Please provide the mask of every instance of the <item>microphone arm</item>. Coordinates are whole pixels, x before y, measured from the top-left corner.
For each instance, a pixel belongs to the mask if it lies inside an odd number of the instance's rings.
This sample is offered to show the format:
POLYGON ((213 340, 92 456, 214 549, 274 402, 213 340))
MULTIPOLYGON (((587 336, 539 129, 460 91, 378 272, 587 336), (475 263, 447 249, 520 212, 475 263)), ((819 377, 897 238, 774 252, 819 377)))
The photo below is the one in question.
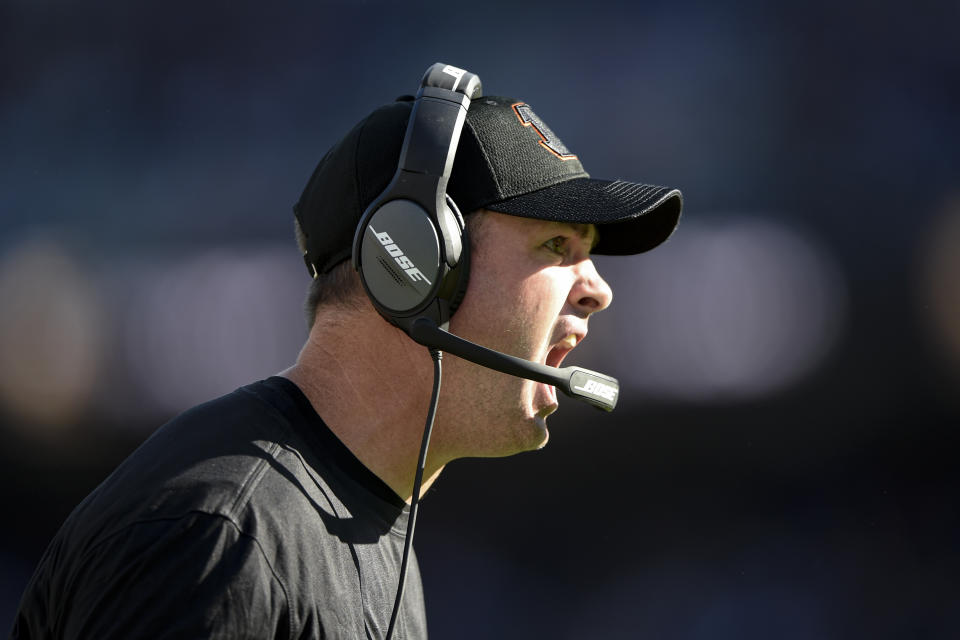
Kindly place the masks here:
POLYGON ((533 362, 486 348, 441 329, 429 318, 421 317, 413 322, 409 334, 414 341, 429 348, 438 349, 487 368, 511 375, 555 386, 567 396, 581 400, 598 408, 611 411, 615 408, 619 392, 619 383, 615 378, 575 366, 559 368, 533 362))

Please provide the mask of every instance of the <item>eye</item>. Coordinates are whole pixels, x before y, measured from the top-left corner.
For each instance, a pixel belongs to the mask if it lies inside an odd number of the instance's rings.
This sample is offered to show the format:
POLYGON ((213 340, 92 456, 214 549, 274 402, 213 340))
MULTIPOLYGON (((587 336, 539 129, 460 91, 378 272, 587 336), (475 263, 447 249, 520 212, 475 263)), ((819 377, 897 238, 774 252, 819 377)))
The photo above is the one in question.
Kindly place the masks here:
POLYGON ((561 235, 558 235, 545 242, 542 246, 551 252, 560 256, 564 256, 568 253, 569 247, 569 238, 561 235))

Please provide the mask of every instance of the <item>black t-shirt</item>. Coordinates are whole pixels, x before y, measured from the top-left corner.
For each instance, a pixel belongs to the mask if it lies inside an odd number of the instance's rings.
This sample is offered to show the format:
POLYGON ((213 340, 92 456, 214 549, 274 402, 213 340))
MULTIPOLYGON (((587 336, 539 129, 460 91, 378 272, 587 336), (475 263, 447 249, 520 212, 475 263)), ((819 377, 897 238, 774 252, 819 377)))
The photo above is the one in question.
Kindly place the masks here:
MULTIPOLYGON (((361 638, 382 638, 386 633, 395 596, 408 514, 405 503, 346 448, 326 426, 294 383, 274 376, 187 411, 157 431, 74 510, 50 544, 24 594, 12 633, 13 638, 361 638)), ((412 556, 395 638, 426 638, 426 623, 419 569, 412 556)))

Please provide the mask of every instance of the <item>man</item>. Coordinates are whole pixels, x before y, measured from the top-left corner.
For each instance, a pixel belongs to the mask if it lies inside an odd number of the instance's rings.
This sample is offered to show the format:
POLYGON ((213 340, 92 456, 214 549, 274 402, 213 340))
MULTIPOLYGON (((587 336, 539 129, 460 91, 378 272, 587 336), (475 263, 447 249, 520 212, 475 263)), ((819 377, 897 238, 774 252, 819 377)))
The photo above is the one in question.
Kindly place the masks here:
MULTIPOLYGON (((298 241, 315 276, 307 302, 310 335, 295 364, 285 372, 189 410, 157 431, 72 513, 47 550, 24 595, 12 634, 14 638, 216 637, 221 638, 383 638, 386 634, 400 577, 399 569, 424 421, 431 398, 432 363, 428 351, 383 318, 371 304, 349 259, 363 210, 386 188, 396 171, 412 103, 402 99, 369 115, 321 160, 295 210, 298 241)), ((524 102, 488 96, 470 104, 447 193, 466 211, 470 258, 470 286, 449 323, 450 332, 486 347, 554 367, 587 335, 588 316, 609 306, 613 294, 590 260, 591 252, 626 254, 648 250, 668 238, 680 217, 681 199, 678 190, 588 179, 579 161, 524 102)), ((449 461, 466 456, 502 456, 542 447, 548 439, 546 417, 558 408, 555 389, 545 384, 505 375, 452 356, 447 358, 423 484, 425 490, 449 461)), ((415 560, 411 564, 394 637, 419 638, 427 636, 422 590, 415 560)))

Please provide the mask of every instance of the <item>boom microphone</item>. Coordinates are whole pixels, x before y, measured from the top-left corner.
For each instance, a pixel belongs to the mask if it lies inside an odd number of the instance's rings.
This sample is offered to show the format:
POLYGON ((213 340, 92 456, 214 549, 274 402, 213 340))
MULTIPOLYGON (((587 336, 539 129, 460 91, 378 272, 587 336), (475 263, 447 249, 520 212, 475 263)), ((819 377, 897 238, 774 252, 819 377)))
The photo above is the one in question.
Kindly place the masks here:
POLYGON ((612 411, 616 406, 619 390, 619 383, 615 378, 575 366, 559 368, 529 361, 481 346, 439 328, 432 319, 421 317, 414 321, 409 334, 414 341, 429 348, 438 349, 487 368, 511 375, 555 386, 568 396, 581 400, 606 411, 612 411))

